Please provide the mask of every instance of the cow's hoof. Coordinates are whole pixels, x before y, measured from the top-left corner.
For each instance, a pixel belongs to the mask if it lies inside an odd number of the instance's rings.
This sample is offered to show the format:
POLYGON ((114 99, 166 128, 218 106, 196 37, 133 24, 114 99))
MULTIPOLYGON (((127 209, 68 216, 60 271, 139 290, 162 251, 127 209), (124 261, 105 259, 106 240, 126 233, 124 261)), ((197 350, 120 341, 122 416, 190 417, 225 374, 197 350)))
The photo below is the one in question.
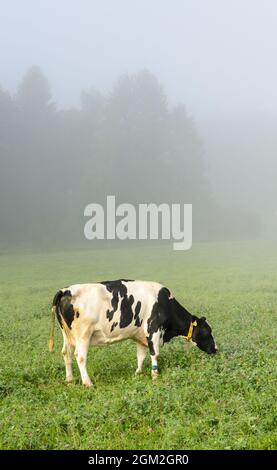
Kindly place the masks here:
POLYGON ((66 380, 65 380, 67 384, 72 384, 74 381, 73 377, 68 377, 70 378, 66 378, 66 380))
POLYGON ((152 373, 152 381, 154 382, 158 379, 159 375, 156 371, 155 373, 152 373))
POLYGON ((90 381, 90 383, 83 383, 84 386, 88 388, 93 387, 93 385, 90 381))
POLYGON ((135 375, 139 375, 143 372, 142 371, 141 369, 137 369, 135 372, 135 375))

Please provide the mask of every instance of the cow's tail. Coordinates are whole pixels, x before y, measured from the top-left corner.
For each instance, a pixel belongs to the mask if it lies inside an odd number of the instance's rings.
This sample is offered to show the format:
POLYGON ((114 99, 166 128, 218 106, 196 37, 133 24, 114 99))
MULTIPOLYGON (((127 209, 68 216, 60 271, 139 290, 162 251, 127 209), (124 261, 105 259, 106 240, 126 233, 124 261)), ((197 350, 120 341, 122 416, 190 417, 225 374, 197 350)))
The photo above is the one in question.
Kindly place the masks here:
POLYGON ((50 352, 52 352, 54 348, 54 342, 55 324, 55 319, 57 314, 57 310, 59 307, 59 303, 63 294, 64 293, 60 290, 59 290, 54 297, 52 306, 51 319, 50 335, 48 343, 48 347, 50 352))

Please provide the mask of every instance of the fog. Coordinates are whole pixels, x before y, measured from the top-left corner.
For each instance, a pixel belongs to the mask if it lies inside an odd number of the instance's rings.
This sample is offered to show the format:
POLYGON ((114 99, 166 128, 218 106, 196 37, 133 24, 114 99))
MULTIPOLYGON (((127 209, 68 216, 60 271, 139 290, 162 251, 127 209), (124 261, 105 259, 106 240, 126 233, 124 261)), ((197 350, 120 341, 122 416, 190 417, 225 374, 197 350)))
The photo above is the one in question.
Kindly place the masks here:
POLYGON ((277 134, 277 63, 275 59, 277 4, 272 0, 260 1, 188 0, 118 1, 34 0, 4 2, 0 0, 1 11, 0 22, 0 247, 21 246, 48 246, 79 243, 83 241, 84 207, 88 202, 103 202, 107 194, 115 194, 119 202, 193 203, 194 240, 277 238, 276 175, 277 134))

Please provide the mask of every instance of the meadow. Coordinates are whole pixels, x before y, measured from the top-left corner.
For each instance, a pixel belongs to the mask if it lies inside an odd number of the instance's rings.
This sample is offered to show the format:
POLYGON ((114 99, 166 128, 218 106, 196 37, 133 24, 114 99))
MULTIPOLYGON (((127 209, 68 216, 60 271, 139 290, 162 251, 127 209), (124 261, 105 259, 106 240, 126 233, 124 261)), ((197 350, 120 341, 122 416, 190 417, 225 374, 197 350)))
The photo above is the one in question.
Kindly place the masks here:
POLYGON ((195 244, 189 252, 175 252, 168 245, 122 245, 69 252, 0 254, 0 449, 277 449, 277 245, 272 242, 217 243, 195 244), (177 338, 162 348, 159 362, 160 376, 156 383, 152 383, 149 356, 145 361, 143 373, 135 377, 136 361, 136 345, 130 341, 91 349, 87 367, 95 385, 90 390, 81 386, 77 367, 74 363, 75 383, 67 386, 61 350, 61 334, 57 326, 55 335, 56 343, 54 353, 49 353, 47 347, 50 325, 50 311, 52 298, 59 288, 74 283, 121 278, 158 280, 173 291, 176 297, 188 310, 197 315, 205 315, 212 327, 220 352, 210 357, 196 348, 186 351, 183 338, 177 338))

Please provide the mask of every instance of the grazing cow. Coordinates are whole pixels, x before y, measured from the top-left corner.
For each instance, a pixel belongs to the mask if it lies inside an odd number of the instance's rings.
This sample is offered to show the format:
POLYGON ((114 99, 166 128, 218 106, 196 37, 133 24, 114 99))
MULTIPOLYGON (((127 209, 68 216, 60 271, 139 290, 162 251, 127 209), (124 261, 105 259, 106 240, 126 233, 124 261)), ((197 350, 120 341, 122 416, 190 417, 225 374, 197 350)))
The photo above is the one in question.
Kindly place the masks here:
POLYGON ((74 349, 83 384, 87 386, 93 385, 87 372, 86 363, 89 346, 104 345, 127 339, 133 339, 137 344, 137 357, 138 365, 136 373, 141 372, 144 359, 148 348, 150 352, 152 367, 152 377, 156 379, 158 372, 158 366, 157 362, 160 346, 169 341, 176 336, 182 336, 209 354, 215 353, 217 349, 213 338, 211 329, 204 317, 200 318, 190 314, 185 308, 180 305, 167 288, 156 282, 137 281, 123 280, 107 281, 98 283, 73 285, 58 291, 53 300, 51 331, 48 350, 52 351, 54 346, 54 328, 56 315, 60 325, 64 342, 62 350, 66 371, 66 380, 69 382, 73 380, 72 369, 72 358, 74 349))

